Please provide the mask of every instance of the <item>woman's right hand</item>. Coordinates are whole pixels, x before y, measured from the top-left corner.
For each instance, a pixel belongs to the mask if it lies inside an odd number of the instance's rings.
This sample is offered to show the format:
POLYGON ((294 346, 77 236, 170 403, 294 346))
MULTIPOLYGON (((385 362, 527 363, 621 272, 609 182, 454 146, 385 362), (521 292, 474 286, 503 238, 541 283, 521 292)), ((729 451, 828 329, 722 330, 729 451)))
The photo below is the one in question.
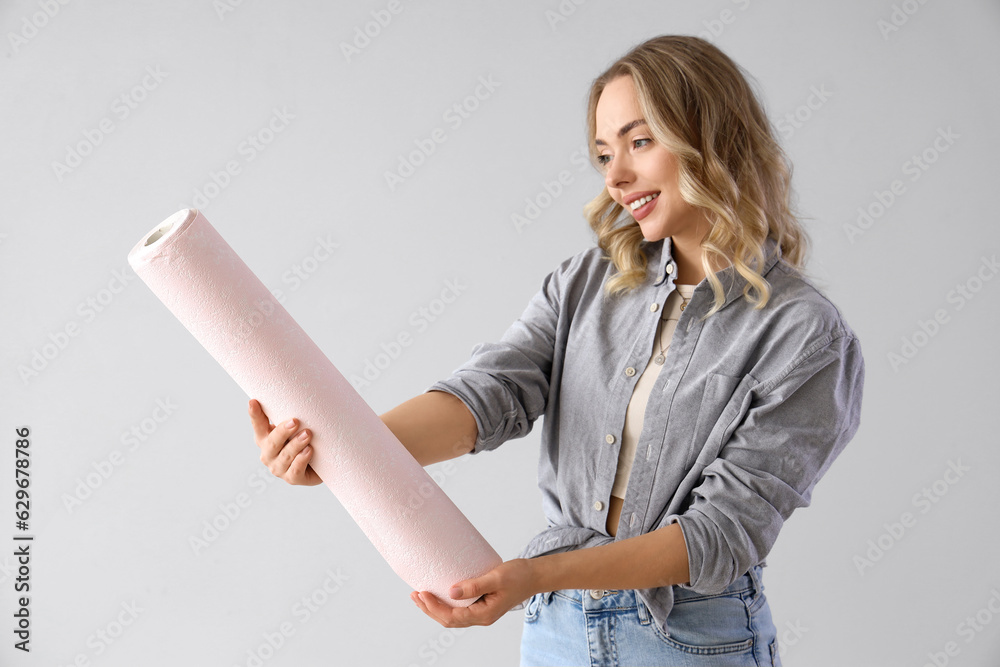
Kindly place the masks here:
POLYGON ((298 420, 293 418, 278 426, 272 425, 256 399, 250 399, 248 411, 250 415, 256 443, 261 451, 260 459, 274 475, 293 485, 317 485, 324 482, 309 464, 314 449, 309 445, 312 435, 306 428, 298 432, 298 420))

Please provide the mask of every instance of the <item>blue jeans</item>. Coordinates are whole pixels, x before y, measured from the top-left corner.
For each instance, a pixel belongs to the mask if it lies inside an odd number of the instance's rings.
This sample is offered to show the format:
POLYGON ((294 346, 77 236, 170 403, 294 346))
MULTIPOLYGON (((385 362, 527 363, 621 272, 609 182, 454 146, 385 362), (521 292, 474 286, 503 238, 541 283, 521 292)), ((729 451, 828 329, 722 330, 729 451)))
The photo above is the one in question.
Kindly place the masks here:
POLYGON ((721 593, 707 595, 674 586, 675 603, 667 619, 669 636, 657 625, 648 609, 633 590, 606 591, 569 589, 536 594, 529 599, 525 608, 520 661, 521 667, 562 666, 661 666, 780 666, 776 631, 761 581, 762 566, 757 565, 721 593))

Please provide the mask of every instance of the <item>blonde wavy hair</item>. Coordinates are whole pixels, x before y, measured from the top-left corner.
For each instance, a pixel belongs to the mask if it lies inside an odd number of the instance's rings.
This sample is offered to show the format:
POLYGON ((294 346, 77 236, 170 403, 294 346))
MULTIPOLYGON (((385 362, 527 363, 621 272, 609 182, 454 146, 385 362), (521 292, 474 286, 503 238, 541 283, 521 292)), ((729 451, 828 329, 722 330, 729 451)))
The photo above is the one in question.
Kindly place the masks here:
MULTIPOLYGON (((760 274, 766 237, 775 238, 785 261, 801 274, 809 240, 791 204, 792 165, 775 138, 775 132, 749 82, 750 75, 710 42, 694 36, 664 35, 642 42, 613 64, 591 84, 586 118, 591 163, 602 174, 605 168, 597 162, 596 107, 606 84, 624 74, 632 77, 641 111, 653 138, 677 157, 679 189, 684 201, 706 210, 712 228, 702 242, 702 265, 716 298, 705 318, 718 311, 725 302, 725 289, 710 265, 709 255, 721 258, 748 280, 742 295, 758 309, 764 308, 771 295, 770 285, 760 274)), ((646 280, 647 260, 642 247, 644 239, 637 222, 609 195, 607 187, 584 207, 584 215, 617 271, 605 284, 605 297, 634 289, 646 280)))

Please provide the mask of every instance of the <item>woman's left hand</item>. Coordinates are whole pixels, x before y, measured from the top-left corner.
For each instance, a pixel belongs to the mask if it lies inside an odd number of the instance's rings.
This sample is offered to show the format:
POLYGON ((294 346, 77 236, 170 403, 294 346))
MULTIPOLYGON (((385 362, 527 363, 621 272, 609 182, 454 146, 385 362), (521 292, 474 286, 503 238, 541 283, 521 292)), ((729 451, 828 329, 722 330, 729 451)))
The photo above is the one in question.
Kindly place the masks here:
POLYGON ((480 598, 467 607, 450 607, 437 598, 434 594, 427 591, 411 593, 411 598, 422 611, 445 627, 452 628, 476 625, 490 625, 519 603, 529 598, 535 593, 535 572, 531 559, 518 559, 504 562, 492 570, 478 577, 458 582, 449 591, 453 600, 480 598))

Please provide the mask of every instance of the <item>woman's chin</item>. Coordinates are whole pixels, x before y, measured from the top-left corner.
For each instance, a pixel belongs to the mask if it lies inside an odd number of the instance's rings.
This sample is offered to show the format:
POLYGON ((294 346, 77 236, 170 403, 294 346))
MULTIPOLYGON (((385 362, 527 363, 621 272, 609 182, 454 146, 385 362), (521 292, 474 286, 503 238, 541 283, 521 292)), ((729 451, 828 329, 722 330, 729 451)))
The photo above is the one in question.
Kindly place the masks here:
POLYGON ((649 225, 645 226, 640 222, 637 221, 644 238, 647 242, 652 243, 662 240, 667 236, 664 232, 664 230, 658 226, 649 225))

